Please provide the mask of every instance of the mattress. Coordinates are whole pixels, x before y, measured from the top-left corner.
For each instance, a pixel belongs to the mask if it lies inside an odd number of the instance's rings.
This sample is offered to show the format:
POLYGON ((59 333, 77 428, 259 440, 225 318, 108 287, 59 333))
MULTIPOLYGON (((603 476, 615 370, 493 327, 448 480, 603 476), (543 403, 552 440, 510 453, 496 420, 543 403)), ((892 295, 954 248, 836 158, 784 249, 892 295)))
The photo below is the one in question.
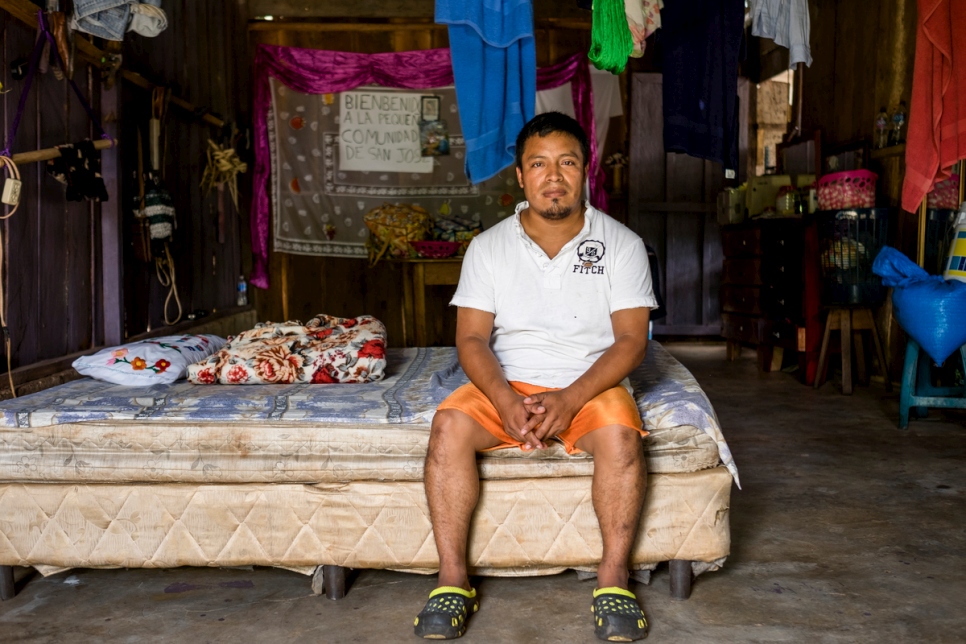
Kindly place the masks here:
MULTIPOLYGON (((124 387, 87 379, 75 381, 32 395, 0 403, 0 481, 95 483, 181 483, 204 484, 284 483, 307 484, 358 481, 421 481, 430 423, 436 405, 467 379, 459 367, 453 347, 390 350, 385 380, 363 385, 320 385, 196 386, 185 382, 147 387, 124 387)), ((630 376, 646 430, 645 450, 649 471, 656 474, 693 472, 723 464, 737 481, 737 470, 710 403, 691 374, 657 343, 651 343, 647 358, 630 376)), ((529 455, 519 450, 494 451, 480 457, 481 478, 492 480, 589 476, 594 468, 589 456, 570 457, 559 445, 529 455)))
MULTIPOLYGON (((308 571, 318 565, 433 572, 438 564, 422 482, 357 481, 339 484, 129 484, 79 483, 71 485, 39 483, 0 483, 0 562, 6 565, 38 565, 45 571, 74 567, 146 567, 268 565, 308 571)), ((569 568, 594 568, 601 556, 600 535, 592 504, 590 477, 563 477, 550 483, 540 478, 483 481, 469 546, 469 561, 475 573, 506 575, 550 574, 569 568)), ((630 557, 631 568, 652 568, 655 562, 677 559, 718 563, 730 550, 728 511, 732 476, 724 466, 692 473, 650 474, 641 528, 630 557)))

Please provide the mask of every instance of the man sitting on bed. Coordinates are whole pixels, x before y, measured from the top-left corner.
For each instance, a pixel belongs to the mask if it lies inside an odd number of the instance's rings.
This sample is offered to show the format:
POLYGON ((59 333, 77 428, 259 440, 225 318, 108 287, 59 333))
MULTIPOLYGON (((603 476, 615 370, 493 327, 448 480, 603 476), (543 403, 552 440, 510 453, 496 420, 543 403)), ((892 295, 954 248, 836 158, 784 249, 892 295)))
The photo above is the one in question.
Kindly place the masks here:
POLYGON ((628 586, 628 557, 636 536, 645 493, 646 473, 640 437, 646 434, 626 377, 645 358, 650 308, 656 307, 644 243, 635 233, 582 200, 590 142, 575 119, 554 112, 538 115, 525 126, 516 140, 516 173, 527 200, 517 206, 516 214, 477 237, 468 247, 453 305, 458 307, 456 341, 460 362, 471 382, 457 389, 439 407, 433 420, 425 471, 425 485, 440 563, 438 585, 414 623, 417 636, 436 639, 458 638, 465 630, 467 615, 479 607, 467 575, 467 545, 470 520, 480 494, 476 452, 516 447, 526 451, 545 449, 551 440, 562 442, 568 453, 587 452, 594 456, 592 499, 602 533, 603 551, 593 603, 596 635, 610 641, 630 641, 646 637, 647 622, 628 586))

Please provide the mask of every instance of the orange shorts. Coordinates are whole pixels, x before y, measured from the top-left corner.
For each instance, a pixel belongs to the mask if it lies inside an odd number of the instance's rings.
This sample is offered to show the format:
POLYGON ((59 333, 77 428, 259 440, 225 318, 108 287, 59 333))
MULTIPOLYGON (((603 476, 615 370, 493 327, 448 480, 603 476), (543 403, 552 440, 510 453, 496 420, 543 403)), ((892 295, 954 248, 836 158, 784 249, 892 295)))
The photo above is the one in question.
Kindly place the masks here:
MULTIPOLYGON (((634 399, 623 386, 619 385, 603 392, 591 400, 577 413, 570 426, 556 436, 564 445, 569 454, 581 452, 575 445, 578 440, 593 430, 610 425, 622 425, 637 430, 643 437, 649 433, 642 428, 642 421, 634 399)), ((515 446, 522 449, 524 443, 513 438, 506 433, 499 413, 483 392, 471 382, 460 387, 451 394, 438 406, 438 410, 451 409, 464 412, 495 437, 501 440, 501 444, 485 451, 497 450, 515 446)), ((510 387, 522 396, 526 396, 559 389, 542 387, 511 380, 510 387)))

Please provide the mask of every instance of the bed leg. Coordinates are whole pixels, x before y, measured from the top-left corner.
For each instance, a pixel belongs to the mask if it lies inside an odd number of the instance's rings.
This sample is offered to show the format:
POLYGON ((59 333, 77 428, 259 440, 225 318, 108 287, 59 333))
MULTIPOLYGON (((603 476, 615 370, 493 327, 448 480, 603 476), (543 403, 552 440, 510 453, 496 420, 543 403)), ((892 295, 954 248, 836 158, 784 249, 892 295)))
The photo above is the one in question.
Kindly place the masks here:
POLYGON ((16 590, 14 581, 13 566, 5 565, 0 565, 0 600, 4 601, 12 598, 16 595, 16 590))
POLYGON ((671 598, 675 600, 687 600, 690 596, 691 592, 692 572, 692 566, 691 561, 685 560, 669 560, 670 578, 670 590, 671 598))
POLYGON ((346 568, 342 566, 330 565, 325 565, 323 568, 323 578, 326 595, 329 599, 336 600, 344 598, 346 591, 346 568))

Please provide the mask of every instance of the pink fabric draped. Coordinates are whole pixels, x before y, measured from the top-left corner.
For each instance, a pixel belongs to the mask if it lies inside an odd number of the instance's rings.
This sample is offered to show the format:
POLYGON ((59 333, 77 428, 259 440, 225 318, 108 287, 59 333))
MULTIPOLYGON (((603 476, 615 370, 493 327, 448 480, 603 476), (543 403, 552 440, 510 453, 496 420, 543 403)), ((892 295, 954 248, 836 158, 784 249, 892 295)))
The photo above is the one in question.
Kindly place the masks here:
POLYGON ((376 84, 391 88, 424 89, 452 85, 454 81, 449 49, 437 49, 394 53, 364 54, 264 45, 259 45, 256 50, 253 73, 255 86, 254 99, 255 160, 251 226, 254 265, 250 283, 265 290, 269 287, 268 262, 270 231, 270 202, 269 198, 270 156, 267 120, 271 105, 270 77, 274 77, 292 89, 309 95, 349 91, 363 85, 376 84))
POLYGON ((607 199, 604 189, 604 173, 597 157, 596 134, 592 88, 588 60, 585 54, 577 53, 557 64, 537 70, 537 91, 552 89, 570 82, 571 86, 576 119, 583 127, 591 143, 588 164, 588 169, 591 205, 603 211, 607 210, 607 199))
MULTIPOLYGON (((267 120, 271 105, 270 77, 276 78, 290 88, 306 94, 339 93, 365 85, 376 84, 390 88, 427 89, 454 84, 449 48, 394 53, 366 54, 265 45, 257 46, 254 62, 254 108, 255 160, 251 217, 252 250, 255 264, 249 280, 253 285, 266 290, 269 286, 268 264, 270 232, 269 182, 271 171, 267 120)), ((571 82, 576 116, 590 138, 589 180, 591 204, 598 208, 606 208, 603 173, 597 158, 592 92, 588 63, 584 55, 576 54, 559 64, 537 70, 537 86, 539 90, 550 89, 571 82)))

